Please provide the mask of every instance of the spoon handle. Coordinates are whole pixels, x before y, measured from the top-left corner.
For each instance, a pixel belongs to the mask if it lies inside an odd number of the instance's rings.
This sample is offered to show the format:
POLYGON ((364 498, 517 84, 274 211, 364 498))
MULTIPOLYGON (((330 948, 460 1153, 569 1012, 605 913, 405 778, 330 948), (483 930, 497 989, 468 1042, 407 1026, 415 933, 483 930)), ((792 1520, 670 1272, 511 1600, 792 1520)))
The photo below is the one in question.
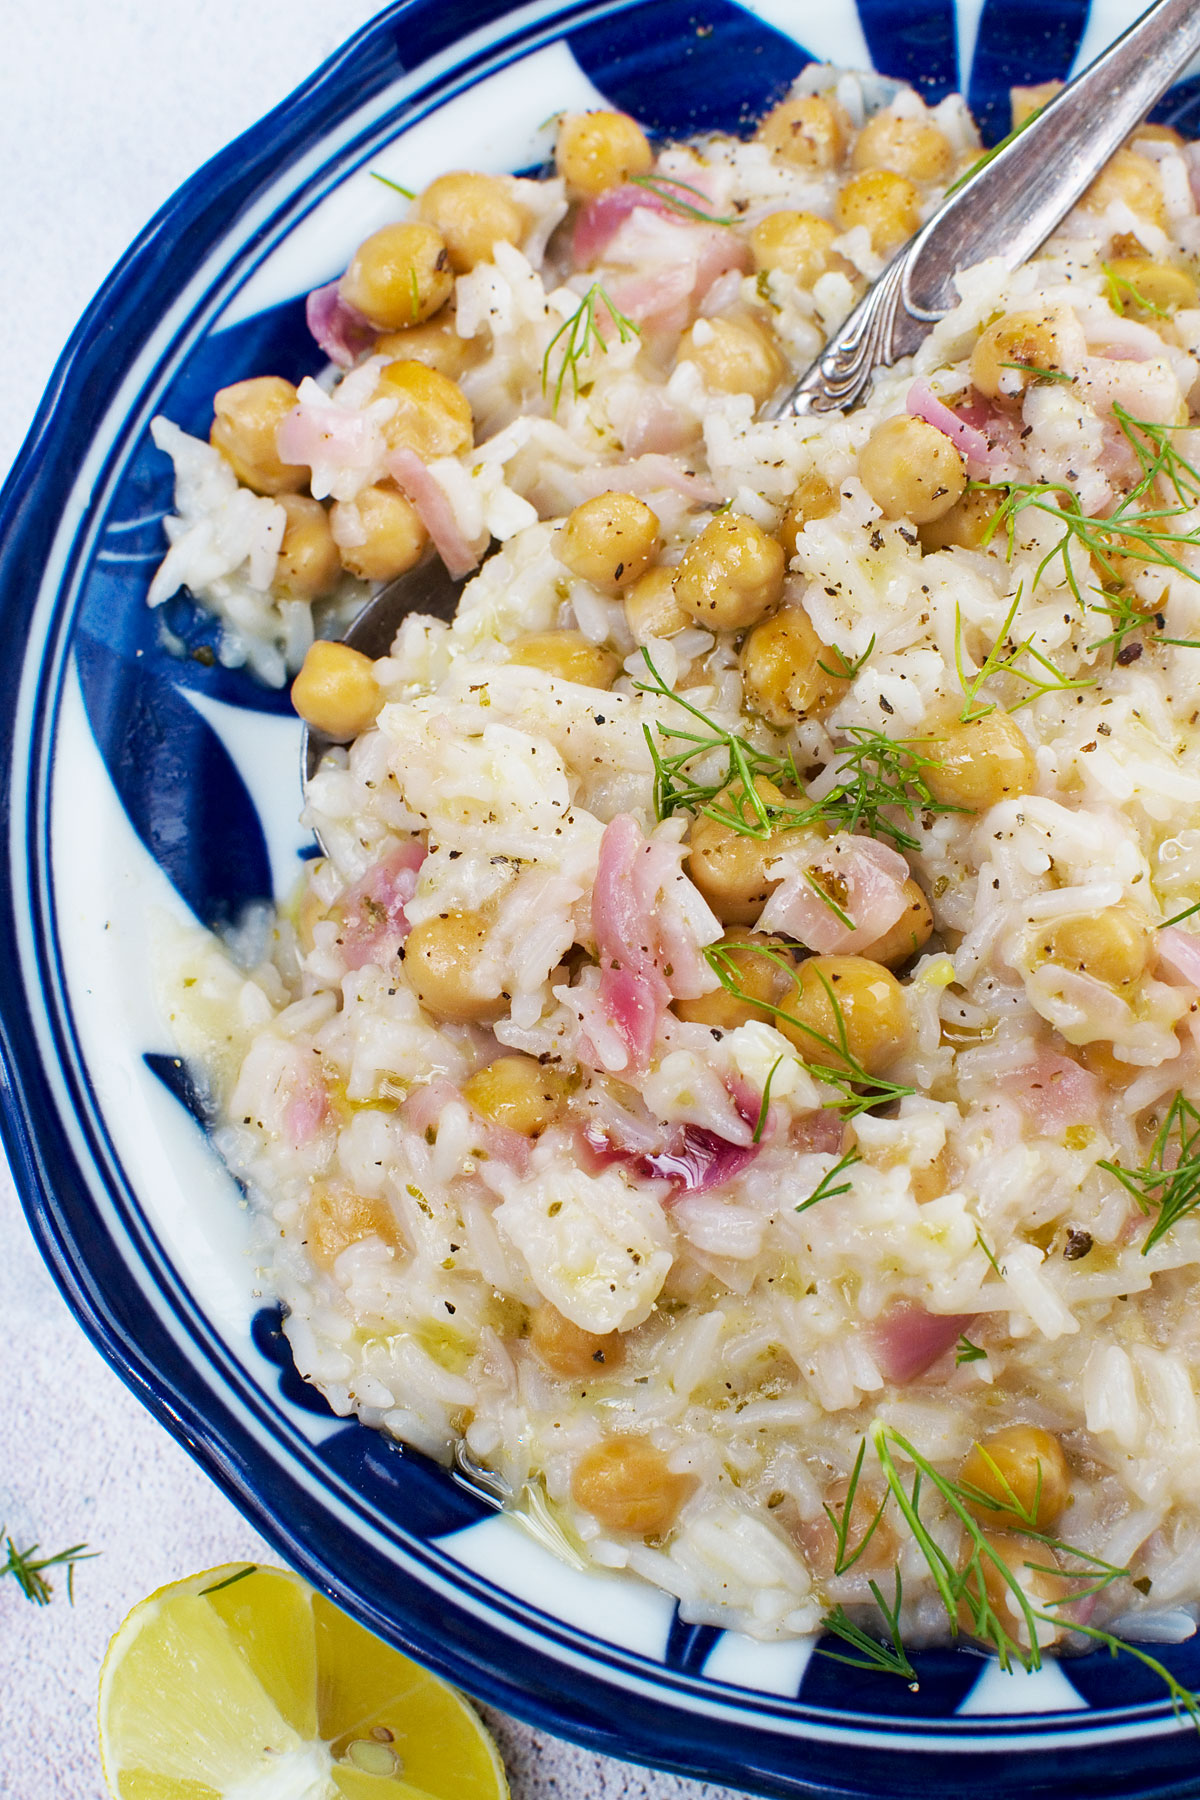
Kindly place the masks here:
POLYGON ((836 340, 773 413, 778 416, 849 408, 861 397, 874 369, 913 351, 936 321, 955 305, 954 271, 998 255, 1012 269, 1032 255, 1086 189, 1102 167, 1200 47, 1199 0, 1158 0, 1146 13, 1018 133, 962 183, 885 270, 840 330, 836 340))

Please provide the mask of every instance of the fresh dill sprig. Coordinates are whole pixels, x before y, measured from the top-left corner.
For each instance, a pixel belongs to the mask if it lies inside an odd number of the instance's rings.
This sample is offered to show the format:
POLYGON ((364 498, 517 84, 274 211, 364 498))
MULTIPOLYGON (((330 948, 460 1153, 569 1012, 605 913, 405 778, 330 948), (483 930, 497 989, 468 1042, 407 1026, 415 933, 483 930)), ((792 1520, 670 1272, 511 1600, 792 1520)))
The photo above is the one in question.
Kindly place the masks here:
POLYGON ((1164 928, 1177 925, 1200 912, 1200 901, 1198 901, 1161 923, 1164 928))
POLYGON ((646 175, 635 175, 630 178, 630 183, 651 193, 670 210, 684 217, 719 226, 733 226, 738 222, 735 216, 718 216, 684 199, 678 190, 689 193, 706 202, 709 198, 702 189, 673 177, 646 175))
POLYGON ((995 145, 991 149, 986 151, 957 178, 945 191, 942 199, 948 199, 957 192, 970 180, 981 171, 1029 127, 1044 111, 1044 105, 1034 108, 1026 118, 995 145))
POLYGON ((850 742, 837 747, 838 781, 828 795, 811 805, 810 816, 852 833, 862 831, 873 836, 890 838, 898 849, 916 851, 922 847, 919 840, 888 816, 885 809, 895 809, 912 822, 919 813, 959 813, 969 810, 937 801, 925 781, 925 771, 942 767, 940 760, 923 752, 915 743, 901 743, 872 728, 854 726, 845 733, 850 742))
POLYGON ((844 1011, 827 977, 818 969, 818 978, 830 1004, 834 1025, 834 1037, 828 1037, 779 1005, 749 994, 739 981, 733 954, 750 952, 764 957, 788 976, 795 990, 798 986, 797 966, 792 959, 770 944, 726 940, 706 948, 703 954, 724 988, 745 1003, 784 1022, 790 1030, 799 1032, 824 1055, 798 1058, 813 1079, 837 1090, 842 1098, 834 1104, 848 1121, 869 1109, 910 1097, 916 1090, 870 1073, 850 1048, 844 1011))
POLYGON ((862 1159, 858 1149, 852 1146, 823 1176, 807 1198, 795 1206, 795 1212, 800 1213, 824 1200, 836 1197, 851 1190, 853 1184, 849 1181, 838 1182, 838 1178, 862 1159))
POLYGON ((212 1593, 221 1591, 241 1581, 257 1571, 258 1565, 250 1564, 217 1582, 199 1591, 202 1597, 212 1593))
POLYGON ((415 192, 375 170, 368 171, 372 178, 401 195, 405 199, 411 201, 416 198, 415 192))
POLYGON ((835 680, 853 681, 863 668, 873 652, 876 644, 876 634, 872 633, 866 648, 859 657, 852 659, 836 644, 829 646, 829 654, 835 661, 835 666, 828 665, 818 657, 817 662, 819 667, 835 680))
POLYGON ((979 703, 978 696, 985 683, 997 675, 1008 675, 1028 684, 1031 690, 1007 709, 1011 714, 1048 692, 1086 689, 1095 685, 1096 677, 1072 679, 1064 675, 1048 657, 1034 647, 1032 634, 1004 655, 1023 595, 1023 587, 1019 587, 994 643, 976 674, 968 679, 964 668, 962 639, 963 629, 961 608, 956 602, 954 642, 955 666, 964 702, 958 718, 965 725, 996 711, 996 702, 979 703), (1018 666, 1019 659, 1029 656, 1044 674, 1018 666))
POLYGON ((1117 272, 1109 263, 1101 261, 1100 267, 1106 286, 1108 303, 1119 316, 1124 317, 1130 304, 1139 310, 1160 318, 1169 318, 1169 313, 1142 294, 1131 280, 1117 272))
POLYGON ((600 283, 594 283, 584 297, 579 308, 556 332, 547 347, 542 363, 541 382, 543 395, 549 391, 551 358, 556 347, 565 337, 554 387, 552 413, 557 413, 569 371, 574 395, 580 395, 579 363, 593 349, 607 350, 606 340, 597 323, 597 305, 602 306, 609 316, 622 344, 641 334, 636 323, 618 310, 600 283))
POLYGON ((1146 1255, 1178 1221, 1200 1207, 1200 1111, 1180 1093, 1176 1094, 1157 1130, 1145 1163, 1134 1170, 1114 1161, 1102 1161, 1097 1165, 1113 1174, 1146 1214, 1157 1207, 1157 1216, 1143 1244, 1141 1253, 1146 1255))
POLYGON ((917 1672, 909 1659, 902 1640, 899 1621, 903 1600, 902 1576, 898 1567, 894 1571, 895 1590, 893 1605, 889 1607, 876 1581, 871 1578, 869 1585, 877 1607, 887 1626, 890 1641, 886 1642, 868 1633, 852 1621, 841 1604, 834 1607, 821 1621, 823 1630, 838 1637, 860 1654, 853 1656, 819 1647, 817 1653, 849 1666, 873 1673, 893 1674, 906 1680, 913 1692, 919 1688, 917 1672))
POLYGON ((1002 1277, 1003 1272, 994 1253, 988 1245, 982 1234, 981 1230, 977 1225, 975 1237, 978 1247, 982 1249, 987 1260, 996 1274, 1002 1277))
POLYGON ((410 268, 410 307, 413 324, 419 322, 421 302, 419 282, 416 268, 414 266, 410 268))
POLYGON ((76 1564, 84 1560, 92 1559, 101 1553, 89 1551, 84 1542, 49 1556, 37 1558, 39 1546, 35 1544, 22 1551, 18 1550, 12 1538, 0 1528, 0 1536, 4 1537, 7 1558, 0 1566, 0 1577, 12 1575, 25 1597, 35 1605, 44 1606, 52 1600, 52 1585, 45 1577, 44 1571, 59 1566, 67 1568, 67 1601, 73 1605, 73 1577, 76 1564))
POLYGON ((781 1054, 770 1067, 764 1086, 758 1115, 752 1137, 752 1141, 757 1144, 761 1141, 768 1115, 772 1083, 777 1071, 785 1059, 785 1055, 781 1054))
POLYGON ((961 1334, 956 1345, 955 1364, 958 1366, 987 1358, 987 1351, 983 1348, 972 1343, 965 1334, 961 1334))
POLYGON ((1004 361, 998 366, 1032 376, 1036 380, 1064 383, 1071 383, 1075 378, 1065 371, 1046 368, 1035 364, 1017 361, 1004 361))

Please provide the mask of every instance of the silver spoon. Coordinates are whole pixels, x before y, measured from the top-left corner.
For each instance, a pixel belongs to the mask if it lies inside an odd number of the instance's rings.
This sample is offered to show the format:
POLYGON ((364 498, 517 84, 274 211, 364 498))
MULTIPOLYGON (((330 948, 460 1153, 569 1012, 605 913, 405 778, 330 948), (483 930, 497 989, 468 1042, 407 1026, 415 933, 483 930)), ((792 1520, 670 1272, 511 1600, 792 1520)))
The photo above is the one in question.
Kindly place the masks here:
MULTIPOLYGON (((1160 0, 1023 128, 958 186, 916 236, 896 254, 840 329, 836 339, 784 397, 764 410, 772 418, 848 409, 862 397, 874 370, 913 352, 936 323, 958 302, 952 283, 955 271, 996 255, 1013 269, 1033 254, 1182 69, 1200 49, 1200 0, 1160 0)), ((412 611, 452 620, 462 587, 436 558, 384 587, 350 624, 343 641, 374 659, 388 654, 401 620, 412 611)), ((306 727, 302 743, 302 779, 306 788, 333 741, 306 727)))

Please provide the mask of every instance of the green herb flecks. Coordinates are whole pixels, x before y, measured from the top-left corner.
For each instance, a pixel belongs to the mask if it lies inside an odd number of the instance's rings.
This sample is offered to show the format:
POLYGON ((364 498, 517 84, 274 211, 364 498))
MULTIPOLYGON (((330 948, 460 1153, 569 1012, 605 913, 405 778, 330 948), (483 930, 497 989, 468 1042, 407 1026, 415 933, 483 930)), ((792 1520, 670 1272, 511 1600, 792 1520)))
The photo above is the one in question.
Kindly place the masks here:
POLYGON ((1144 296, 1132 281, 1120 274, 1108 262, 1101 262, 1100 266, 1107 292, 1106 297, 1113 310, 1120 316, 1124 317, 1130 305, 1142 312, 1165 319, 1170 316, 1168 312, 1144 296))
POLYGON ((584 357, 596 349, 607 351, 607 342, 597 322, 597 307, 602 307, 609 317, 622 344, 640 335, 640 328, 629 318, 618 310, 600 283, 594 283, 584 297, 579 308, 556 332, 547 347, 542 363, 541 380, 543 395, 549 391, 551 379, 551 361, 556 348, 562 344, 558 369, 553 388, 552 413, 557 413, 569 374, 573 393, 577 398, 581 392, 579 366, 584 357))
POLYGON ((899 1622, 903 1599, 901 1570, 894 1570, 894 1600, 890 1609, 875 1579, 871 1579, 868 1585, 888 1631, 888 1641, 872 1636, 851 1619, 842 1605, 836 1605, 821 1621, 823 1630, 836 1636, 857 1651, 858 1655, 848 1655, 819 1646, 817 1653, 852 1667, 874 1673, 892 1674, 906 1680, 914 1693, 919 1689, 918 1677, 904 1647, 899 1622))
POLYGON ((823 1176, 807 1198, 796 1205, 794 1209, 796 1213, 801 1213, 825 1200, 833 1198, 850 1191, 853 1185, 850 1181, 838 1181, 840 1177, 862 1159, 857 1147, 851 1147, 823 1176))
POLYGON ((411 201, 416 198, 415 192, 377 171, 369 171, 372 178, 399 194, 407 200, 411 201))
POLYGON ((959 1337, 956 1347, 955 1362, 957 1366, 981 1360, 987 1360, 987 1351, 983 1348, 972 1343, 964 1333, 959 1337))
POLYGON ((1113 1174, 1146 1214, 1157 1208, 1157 1216, 1142 1246, 1142 1255, 1147 1254, 1177 1222, 1200 1207, 1200 1111, 1180 1093, 1176 1094, 1157 1130, 1145 1163, 1140 1168, 1130 1168, 1113 1161, 1102 1161, 1097 1165, 1113 1174))
POLYGON ((761 1142, 769 1111, 771 1089, 775 1074, 785 1059, 782 1053, 771 1066, 765 1082, 756 1123, 751 1140, 756 1144, 761 1142))
POLYGON ((736 215, 719 216, 685 199, 683 194, 689 194, 710 205, 709 198, 702 189, 673 177, 649 175, 638 175, 630 178, 631 184, 645 190, 671 211, 687 218, 718 226, 734 226, 737 222, 736 215))
POLYGON ((899 850, 918 851, 922 843, 891 817, 888 808, 913 822, 919 814, 961 813, 970 810, 936 801, 925 779, 925 771, 942 767, 938 758, 924 753, 916 743, 901 743, 872 728, 855 726, 845 732, 849 741, 837 747, 837 783, 824 798, 811 804, 811 816, 851 833, 859 832, 890 839, 899 850))
POLYGON ((981 1229, 977 1225, 975 1236, 976 1243, 983 1252, 991 1267, 998 1277, 1003 1277, 1003 1271, 995 1255, 983 1237, 981 1229))
POLYGON ((1004 361, 998 366, 1031 376, 1036 381, 1056 382, 1069 384, 1074 380, 1073 376, 1065 371, 1046 368, 1035 364, 1018 361, 1004 361))
POLYGON ((964 701, 959 717, 961 724, 971 723, 995 711, 997 702, 979 702, 980 691, 988 681, 997 676, 1007 675, 1027 684, 1030 690, 1015 701, 1007 710, 1014 713, 1048 692, 1086 689, 1095 685, 1096 677, 1072 679, 1064 675, 1046 655, 1034 647, 1032 635, 1010 648, 1012 629, 1024 592, 1019 587, 995 641, 975 675, 968 678, 964 665, 963 648, 963 625, 961 609, 956 603, 954 643, 955 666, 964 701), (1018 666, 1024 657, 1031 658, 1034 668, 1018 666))
POLYGON ((1044 112, 1044 105, 1033 109, 1025 119, 994 146, 979 158, 945 190, 943 198, 947 199, 958 191, 969 181, 986 167, 1004 150, 1022 134, 1044 112))
POLYGON ((35 1544, 22 1551, 17 1549, 15 1541, 0 1528, 0 1534, 4 1539, 6 1558, 0 1566, 0 1577, 12 1575, 26 1599, 39 1606, 47 1605, 52 1598, 52 1586, 43 1572, 60 1566, 66 1568, 68 1602, 73 1605, 73 1579, 75 1566, 81 1561, 92 1559, 100 1553, 89 1551, 83 1542, 49 1556, 37 1557, 39 1546, 35 1544))
POLYGON ((251 1564, 243 1567, 231 1575, 224 1578, 220 1581, 200 1590, 201 1596, 221 1591, 243 1580, 250 1575, 257 1572, 258 1565, 251 1564))
POLYGON ((1163 928, 1177 925, 1200 912, 1200 901, 1197 901, 1172 917, 1162 922, 1163 928))

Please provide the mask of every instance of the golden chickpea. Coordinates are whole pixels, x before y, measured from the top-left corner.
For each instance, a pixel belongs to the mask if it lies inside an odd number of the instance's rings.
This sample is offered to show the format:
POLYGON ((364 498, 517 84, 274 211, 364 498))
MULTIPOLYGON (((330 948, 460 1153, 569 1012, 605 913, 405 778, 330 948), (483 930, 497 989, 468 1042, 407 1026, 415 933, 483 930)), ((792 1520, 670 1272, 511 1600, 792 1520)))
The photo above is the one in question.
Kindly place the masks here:
POLYGON ((579 631, 560 630, 543 633, 524 634, 509 645, 510 660, 519 665, 537 668, 556 678, 600 689, 610 687, 620 668, 619 659, 611 652, 588 641, 579 631))
POLYGON ((710 630, 739 630, 753 624, 781 600, 786 563, 781 545, 752 520, 733 513, 716 515, 686 550, 675 576, 675 598, 694 622, 710 630))
POLYGON ((382 703, 382 695, 374 676, 372 660, 343 643, 319 639, 308 648, 303 664, 291 687, 291 699, 296 711, 307 724, 335 741, 350 741, 372 725, 382 703))
POLYGON ((810 521, 829 516, 838 509, 838 497, 825 479, 818 473, 812 472, 803 478, 790 500, 778 533, 788 564, 797 554, 799 534, 810 521))
POLYGON ((572 199, 588 199, 629 180, 632 176, 648 174, 653 165, 653 151, 645 134, 633 118, 620 112, 595 111, 586 113, 564 115, 560 122, 555 151, 555 163, 572 199))
POLYGON ((1012 126, 1015 129, 1026 122, 1031 115, 1045 106, 1061 91, 1064 84, 1061 80, 1051 80, 1037 85, 1011 87, 1010 95, 1012 126))
MULTIPOLYGON (((1049 1546, 1014 1532, 986 1533, 985 1541, 995 1556, 982 1552, 980 1560, 984 1591, 991 1610, 1011 1636, 1020 1642, 1028 1640, 1029 1630, 1020 1601, 994 1558, 1009 1570, 1033 1607, 1041 1612, 1066 1599, 1073 1590, 1062 1576, 1053 1572, 1058 1559, 1049 1546)), ((970 1636, 973 1628, 972 1608, 966 1598, 959 1606, 959 1627, 970 1636)), ((1045 1645, 1068 1624, 1065 1619, 1061 1628, 1039 1622, 1038 1638, 1045 1645)), ((979 1598, 978 1577, 973 1571, 965 1584, 968 1596, 979 1598)), ((985 1640, 991 1635, 984 1631, 985 1640)))
POLYGON ((308 485, 309 471, 305 466, 282 463, 276 448, 276 435, 280 424, 297 404, 297 391, 291 383, 277 376, 264 376, 241 381, 219 391, 214 398, 214 416, 209 442, 227 459, 240 482, 260 494, 273 496, 300 490, 308 485))
POLYGON ((932 913, 926 896, 914 879, 910 878, 903 885, 905 909, 900 918, 876 941, 862 950, 863 955, 890 968, 902 964, 918 953, 929 939, 933 926, 932 913))
POLYGON ((1117 151, 1085 193, 1080 204, 1091 211, 1102 212, 1115 202, 1123 202, 1134 213, 1160 228, 1166 225, 1161 178, 1157 166, 1148 158, 1130 149, 1122 148, 1117 151))
POLYGON ((1002 1528, 1017 1523, 1044 1532, 1060 1517, 1069 1499, 1070 1472, 1058 1438, 1038 1426, 1019 1424, 1001 1430, 974 1444, 960 1467, 958 1481, 988 1498, 982 1501, 967 1500, 968 1510, 983 1524, 1002 1528))
POLYGON ((400 1232, 394 1215, 386 1200, 379 1197, 364 1196, 350 1189, 318 1184, 306 1210, 304 1242, 312 1259, 321 1268, 330 1269, 340 1254, 351 1245, 373 1235, 380 1237, 394 1252, 402 1248, 400 1232))
POLYGON ((342 566, 362 580, 386 582, 414 567, 423 553, 429 537, 412 503, 390 482, 363 488, 353 502, 336 502, 331 513, 332 531, 339 541, 342 566), (349 543, 342 539, 366 534, 363 542, 349 543))
POLYGON ((453 278, 447 248, 439 232, 424 221, 387 225, 361 243, 340 283, 340 295, 380 331, 394 331, 423 323, 444 305, 453 290, 453 278))
POLYGON ((888 170, 872 170, 855 175, 841 188, 835 204, 835 221, 843 232, 860 225, 866 227, 874 250, 881 255, 893 249, 913 235, 920 222, 920 196, 914 184, 905 177, 888 170))
POLYGON ((788 1017, 775 1019, 776 1026, 811 1064, 844 1070, 849 1066, 838 1048, 844 1041, 849 1057, 873 1076, 882 1073, 906 1046, 910 1033, 903 989, 887 969, 863 956, 813 956, 800 963, 795 987, 782 1004, 788 1017))
POLYGON ((423 324, 382 334, 375 340, 374 353, 394 359, 420 362, 455 380, 482 358, 482 344, 480 340, 464 338, 457 333, 452 310, 448 308, 423 324))
POLYGON ((731 926, 726 929, 725 943, 735 946, 726 951, 731 971, 744 998, 733 994, 723 986, 705 995, 688 1000, 676 1000, 672 1007, 679 1018, 721 1031, 732 1031, 751 1021, 773 1024, 773 1014, 755 1000, 778 1006, 792 985, 789 974, 772 958, 789 954, 776 940, 762 937, 741 926, 731 926), (766 956, 753 948, 754 944, 773 953, 766 956))
POLYGON ((505 999, 491 978, 487 966, 488 920, 476 910, 435 916, 412 927, 404 945, 404 972, 420 1004, 435 1017, 462 1023, 491 1021, 504 1011, 505 999))
POLYGON ((740 661, 746 705, 780 730, 789 729, 805 716, 821 716, 845 694, 848 682, 836 672, 846 667, 845 658, 821 640, 802 606, 785 605, 755 626, 743 645, 740 661))
POLYGON ((375 398, 395 400, 397 409, 381 428, 390 448, 409 448, 424 460, 457 455, 474 445, 474 427, 471 407, 459 385, 447 376, 418 360, 397 360, 381 369, 375 398))
POLYGON ((935 761, 921 773, 936 802, 980 813, 1006 798, 1029 792, 1036 782, 1036 764, 1031 746, 1018 725, 1008 714, 998 711, 964 724, 956 718, 938 729, 931 741, 924 741, 917 747, 935 761))
MULTIPOLYGON (((844 1555, 866 1574, 894 1567, 899 1549, 899 1540, 887 1510, 880 1516, 880 1506, 884 1496, 863 1479, 856 1483, 844 1545, 844 1555)), ((795 1533, 810 1571, 821 1582, 833 1576, 838 1555, 838 1541, 834 1525, 823 1511, 817 1519, 805 1521, 795 1533)), ((823 1495, 824 1503, 839 1518, 843 1517, 850 1486, 848 1478, 842 1477, 833 1482, 823 1495)))
POLYGON ((698 367, 708 388, 720 392, 749 394, 757 407, 775 392, 787 374, 787 366, 772 337, 764 327, 750 317, 718 318, 701 320, 684 332, 677 355, 677 362, 690 361, 698 367))
MULTIPOLYGON (((737 830, 717 819, 700 813, 688 831, 688 871, 691 879, 713 911, 726 924, 753 925, 781 877, 767 878, 765 865, 778 857, 788 838, 781 831, 764 840, 737 830)), ((740 781, 721 791, 713 805, 719 809, 737 812, 749 822, 755 817, 740 781)), ((775 805, 785 804, 785 795, 772 783, 759 775, 753 784, 762 801, 775 805)))
POLYGON ((649 569, 659 542, 659 519, 650 507, 630 493, 607 491, 576 506, 566 519, 557 544, 557 555, 570 571, 581 578, 610 589, 631 585, 649 569))
POLYGON ((534 1351, 553 1374, 571 1382, 594 1381, 619 1368, 625 1360, 625 1345, 620 1333, 615 1331, 602 1335, 590 1332, 568 1320, 548 1301, 535 1308, 530 1322, 529 1341, 534 1351))
POLYGON ((756 137, 786 161, 802 168, 822 171, 836 168, 842 161, 848 133, 846 115, 838 103, 820 95, 811 95, 783 101, 768 113, 757 128, 756 137))
POLYGON ((464 1096, 477 1111, 497 1123, 526 1136, 538 1136, 558 1112, 565 1088, 564 1077, 558 1070, 544 1067, 534 1057, 508 1054, 474 1073, 463 1086, 464 1096))
POLYGON ((641 645, 651 637, 669 638, 690 623, 689 617, 680 604, 674 593, 675 568, 659 565, 647 570, 625 593, 624 600, 627 623, 636 641, 641 645))
POLYGON ((971 379, 976 389, 987 398, 1017 401, 1036 374, 1026 374, 1026 370, 1064 372, 1065 349, 1061 325, 1055 313, 1042 311, 1005 314, 982 332, 973 349, 970 364, 971 379))
POLYGON ((456 172, 435 179, 422 193, 418 206, 418 217, 436 229, 444 240, 451 267, 456 273, 467 273, 478 263, 491 260, 496 242, 519 244, 530 224, 526 213, 512 197, 503 180, 480 173, 456 172))
POLYGON ((340 554, 331 532, 328 512, 320 503, 306 494, 283 494, 276 498, 285 511, 286 521, 272 585, 273 591, 285 598, 311 601, 331 592, 341 573, 340 554))
POLYGON ((756 269, 759 273, 780 270, 795 279, 800 286, 811 287, 830 266, 849 271, 852 267, 831 248, 837 233, 830 221, 811 213, 792 210, 781 210, 765 216, 750 233, 750 245, 756 269))
POLYGON ((1097 1039, 1081 1046, 1073 1047, 1072 1054, 1084 1067, 1103 1081, 1116 1088, 1124 1088, 1145 1071, 1142 1066, 1118 1059, 1111 1043, 1097 1039))
POLYGON ((1177 265, 1159 262, 1145 256, 1116 257, 1105 266, 1117 283, 1126 284, 1118 289, 1122 299, 1137 311, 1149 313, 1172 313, 1181 308, 1194 308, 1197 304, 1198 292, 1196 282, 1186 270, 1177 265))
POLYGON ((998 510, 997 499, 983 491, 967 490, 958 501, 936 520, 928 521, 917 527, 923 552, 930 553, 954 547, 976 550, 986 549, 998 510))
POLYGON ((907 518, 919 525, 939 518, 961 499, 967 482, 964 461, 950 438, 924 421, 907 415, 900 415, 887 420, 875 428, 859 456, 859 475, 868 493, 889 519, 907 518))
POLYGON ((902 115, 889 108, 880 111, 865 124, 855 143, 852 155, 852 166, 859 171, 888 170, 917 183, 944 182, 954 166, 954 151, 944 133, 929 120, 902 115))
POLYGON ((574 1501, 609 1530, 644 1538, 659 1538, 671 1529, 681 1507, 696 1485, 694 1476, 671 1473, 664 1455, 645 1439, 632 1436, 617 1436, 603 1440, 583 1454, 575 1469, 571 1489, 574 1501))
POLYGON ((1059 920, 1045 928, 1037 943, 1044 958, 1060 966, 1086 973, 1116 988, 1127 987, 1142 978, 1154 954, 1154 929, 1146 915, 1131 905, 1119 904, 1092 914, 1059 920))

